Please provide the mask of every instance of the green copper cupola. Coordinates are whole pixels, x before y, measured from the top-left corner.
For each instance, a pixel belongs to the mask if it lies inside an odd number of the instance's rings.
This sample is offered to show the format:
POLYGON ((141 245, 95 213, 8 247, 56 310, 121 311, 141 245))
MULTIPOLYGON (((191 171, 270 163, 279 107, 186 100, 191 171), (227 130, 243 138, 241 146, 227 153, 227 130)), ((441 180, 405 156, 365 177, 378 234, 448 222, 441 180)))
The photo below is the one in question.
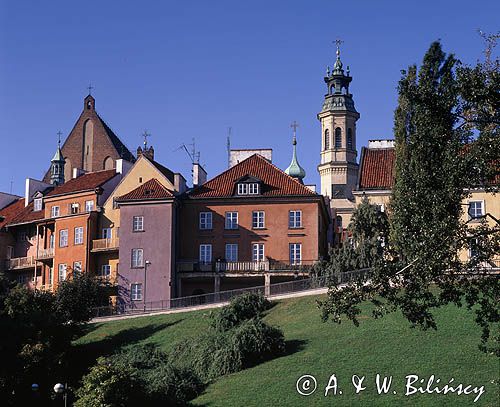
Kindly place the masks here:
POLYGON ((61 132, 59 132, 58 135, 59 136, 57 149, 51 161, 51 170, 50 183, 54 185, 60 185, 64 183, 64 168, 66 160, 63 155, 60 145, 60 138, 61 132))
POLYGON ((306 174, 305 170, 302 168, 298 162, 296 148, 297 143, 296 136, 296 129, 298 125, 295 121, 290 125, 293 129, 293 139, 292 143, 293 147, 293 152, 291 164, 289 166, 285 171, 285 173, 292 177, 296 179, 301 183, 303 183, 303 178, 305 178, 306 174))

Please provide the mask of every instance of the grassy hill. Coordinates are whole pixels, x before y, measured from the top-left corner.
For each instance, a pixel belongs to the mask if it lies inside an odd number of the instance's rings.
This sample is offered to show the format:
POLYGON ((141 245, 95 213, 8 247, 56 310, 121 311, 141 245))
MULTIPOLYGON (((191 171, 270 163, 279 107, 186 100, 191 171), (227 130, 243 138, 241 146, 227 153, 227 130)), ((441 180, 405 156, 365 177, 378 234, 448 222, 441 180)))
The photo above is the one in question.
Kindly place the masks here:
MULTIPOLYGON (((356 328, 348 320, 340 325, 321 322, 315 304, 317 297, 304 297, 280 301, 270 310, 265 318, 268 322, 283 329, 287 343, 287 355, 220 379, 210 385, 202 395, 192 402, 198 406, 332 406, 398 406, 402 405, 423 406, 499 406, 499 360, 478 350, 480 335, 471 312, 450 306, 437 311, 438 331, 423 331, 411 328, 397 313, 376 321, 369 317, 369 307, 364 308, 360 326, 356 328), (422 394, 405 396, 405 376, 412 374, 425 378, 424 389, 431 374, 440 379, 440 388, 454 378, 453 386, 461 383, 479 387, 484 385, 484 394, 474 403, 475 394, 422 394), (314 375, 318 384, 316 392, 310 396, 300 396, 296 390, 296 380, 304 374, 314 375), (377 395, 375 377, 377 373, 383 376, 394 376, 389 394, 377 395), (341 394, 324 396, 324 390, 332 373, 336 375, 341 394), (352 375, 365 376, 363 385, 367 389, 356 395, 351 380, 352 375)), ((132 319, 97 324, 93 325, 87 334, 75 343, 77 352, 91 363, 97 355, 104 355, 123 347, 129 347, 141 343, 154 343, 167 351, 178 339, 195 336, 207 327, 207 311, 194 312, 132 319)))

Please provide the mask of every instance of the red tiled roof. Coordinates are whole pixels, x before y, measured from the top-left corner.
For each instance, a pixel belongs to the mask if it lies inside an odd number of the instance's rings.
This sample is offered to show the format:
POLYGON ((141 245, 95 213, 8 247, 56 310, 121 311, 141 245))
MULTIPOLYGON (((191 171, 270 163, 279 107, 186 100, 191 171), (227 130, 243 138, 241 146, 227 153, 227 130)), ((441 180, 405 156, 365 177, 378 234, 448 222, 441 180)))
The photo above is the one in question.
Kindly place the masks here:
POLYGON ((76 178, 72 179, 61 185, 55 188, 51 192, 46 195, 48 197, 77 192, 82 191, 91 190, 96 188, 102 185, 108 181, 116 175, 116 171, 114 169, 110 170, 106 170, 95 172, 88 173, 80 176, 76 178))
POLYGON ((390 148, 376 149, 364 148, 360 167, 359 189, 383 189, 381 190, 393 189, 394 181, 395 148, 390 148))
POLYGON ((208 198, 231 197, 234 195, 235 185, 236 181, 246 176, 251 176, 260 179, 263 183, 261 195, 270 197, 283 196, 315 196, 316 194, 299 182, 285 173, 258 154, 254 154, 248 158, 188 193, 188 197, 193 198, 208 198))
POLYGON ((115 200, 118 201, 131 201, 150 200, 170 198, 174 197, 173 193, 166 188, 155 178, 149 180, 135 189, 120 197, 115 200))
POLYGON ((14 201, 5 207, 0 211, 0 228, 1 228, 10 223, 17 216, 24 210, 24 198, 21 198, 14 201))
POLYGON ((23 208, 9 221, 7 225, 12 225, 24 223, 28 223, 43 219, 44 217, 44 211, 42 210, 34 212, 33 209, 34 205, 32 201, 28 206, 24 207, 24 199, 21 199, 23 208))

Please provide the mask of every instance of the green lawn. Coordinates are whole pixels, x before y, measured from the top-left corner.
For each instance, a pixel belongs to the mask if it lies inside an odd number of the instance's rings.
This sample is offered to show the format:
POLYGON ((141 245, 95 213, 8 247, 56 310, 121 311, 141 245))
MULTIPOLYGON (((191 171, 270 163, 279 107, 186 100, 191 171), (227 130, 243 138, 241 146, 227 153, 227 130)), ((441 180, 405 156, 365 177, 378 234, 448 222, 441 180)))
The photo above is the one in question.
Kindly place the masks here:
MULTIPOLYGON (((192 402, 198 406, 332 406, 398 406, 402 405, 423 406, 499 406, 499 360, 495 356, 482 353, 477 349, 481 333, 473 321, 473 312, 449 306, 437 312, 438 331, 422 331, 411 328, 397 313, 376 321, 368 316, 369 308, 365 307, 360 326, 356 328, 349 321, 339 325, 321 322, 315 304, 317 297, 304 297, 281 301, 269 311, 265 319, 270 323, 283 329, 287 343, 287 355, 235 374, 224 377, 211 384, 202 395, 192 402), (405 375, 415 374, 426 379, 433 374, 441 380, 440 386, 448 383, 452 377, 454 386, 460 383, 483 386, 485 391, 477 403, 472 403, 476 395, 438 394, 424 394, 405 396, 405 375), (300 396, 296 390, 296 380, 305 373, 315 376, 318 383, 317 391, 311 396, 300 396), (376 394, 375 377, 377 373, 386 376, 393 376, 393 383, 389 395, 376 394), (336 375, 342 395, 324 397, 324 389, 331 374, 336 375), (367 389, 356 395, 350 379, 354 375, 365 376, 364 385, 367 389)), ((208 311, 194 312, 132 319, 93 325, 87 334, 76 342, 78 355, 83 355, 86 362, 81 365, 81 369, 97 356, 106 354, 121 347, 133 346, 139 343, 153 343, 167 350, 179 339, 194 336, 206 328, 208 311)))

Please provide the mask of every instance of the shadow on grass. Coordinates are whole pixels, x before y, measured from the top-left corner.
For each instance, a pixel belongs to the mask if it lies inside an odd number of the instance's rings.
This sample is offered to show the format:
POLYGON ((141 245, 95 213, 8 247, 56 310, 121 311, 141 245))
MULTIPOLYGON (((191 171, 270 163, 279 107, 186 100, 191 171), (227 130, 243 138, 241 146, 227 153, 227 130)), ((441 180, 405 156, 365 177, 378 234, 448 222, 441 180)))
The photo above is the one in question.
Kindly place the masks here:
MULTIPOLYGON (((147 325, 143 327, 138 327, 125 329, 114 334, 93 342, 75 345, 71 348, 71 354, 69 358, 72 362, 71 370, 73 382, 78 382, 84 374, 86 374, 89 368, 95 364, 97 359, 102 356, 108 356, 121 350, 122 347, 137 343, 153 335, 157 332, 166 329, 183 321, 183 318, 170 323, 154 324, 147 325)), ((95 329, 96 325, 92 328, 87 331, 95 329)))

